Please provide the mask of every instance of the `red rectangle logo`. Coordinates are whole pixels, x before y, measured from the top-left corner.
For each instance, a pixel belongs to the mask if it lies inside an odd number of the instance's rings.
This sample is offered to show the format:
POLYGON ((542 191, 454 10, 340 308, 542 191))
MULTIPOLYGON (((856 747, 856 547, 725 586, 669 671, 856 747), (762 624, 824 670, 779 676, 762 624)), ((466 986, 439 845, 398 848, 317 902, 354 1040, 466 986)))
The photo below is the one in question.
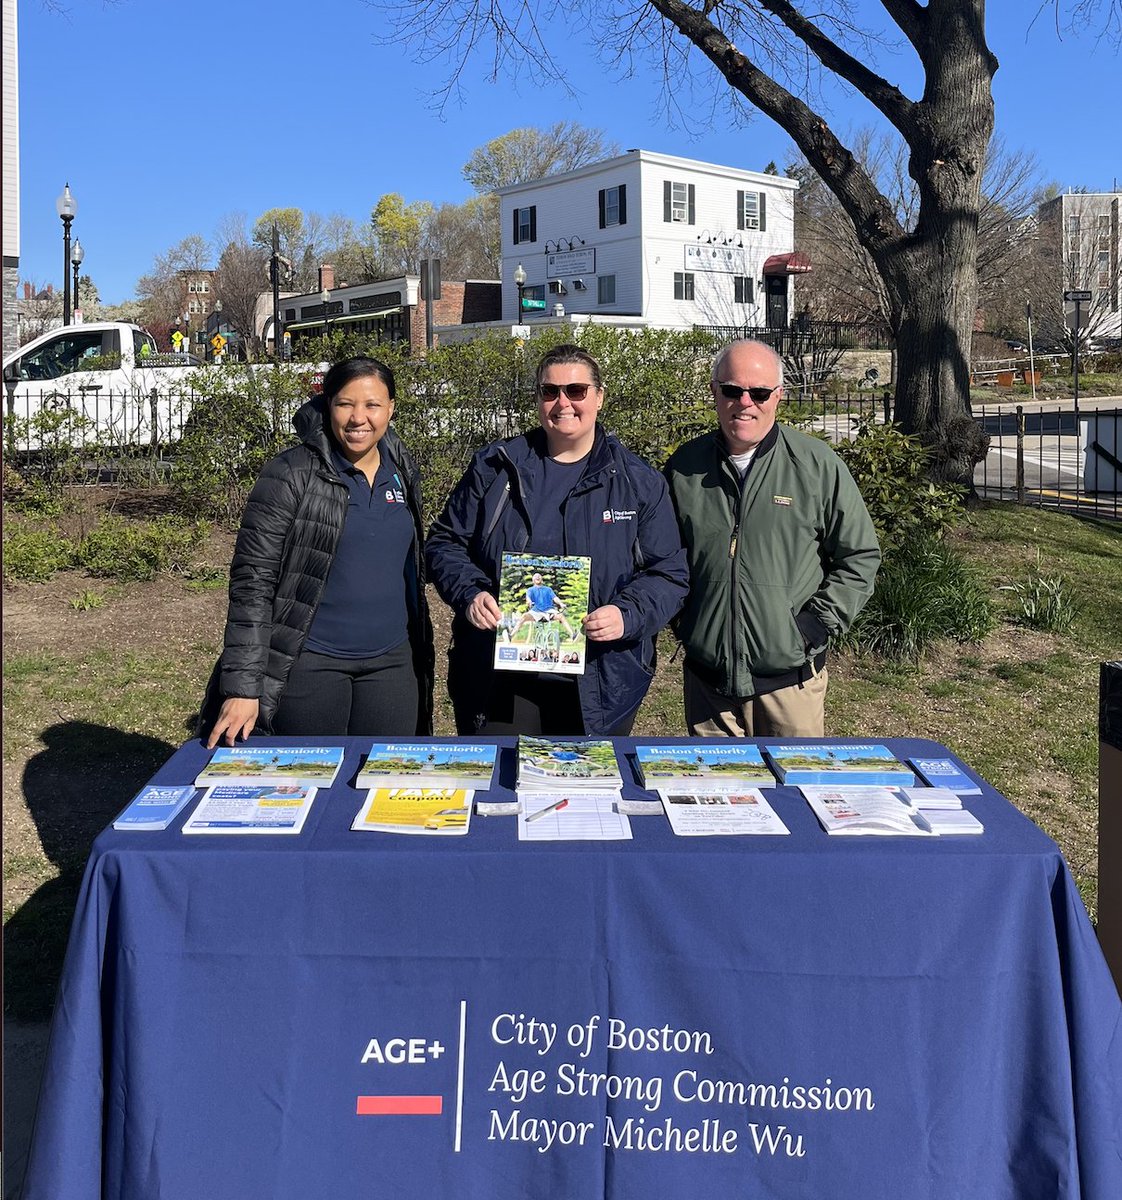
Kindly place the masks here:
POLYGON ((442 1095, 414 1095, 394 1096, 385 1095, 381 1096, 357 1096, 356 1115, 440 1115, 442 1111, 442 1095))

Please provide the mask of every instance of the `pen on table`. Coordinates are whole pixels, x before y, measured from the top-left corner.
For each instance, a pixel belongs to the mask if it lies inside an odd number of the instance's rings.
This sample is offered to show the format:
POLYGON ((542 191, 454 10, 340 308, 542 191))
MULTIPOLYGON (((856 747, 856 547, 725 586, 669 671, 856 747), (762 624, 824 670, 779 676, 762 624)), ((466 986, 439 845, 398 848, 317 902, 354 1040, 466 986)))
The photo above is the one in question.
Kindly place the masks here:
POLYGON ((548 814, 559 811, 567 806, 569 802, 568 798, 564 798, 550 805, 545 808, 527 816, 525 819, 527 823, 534 821, 548 814))

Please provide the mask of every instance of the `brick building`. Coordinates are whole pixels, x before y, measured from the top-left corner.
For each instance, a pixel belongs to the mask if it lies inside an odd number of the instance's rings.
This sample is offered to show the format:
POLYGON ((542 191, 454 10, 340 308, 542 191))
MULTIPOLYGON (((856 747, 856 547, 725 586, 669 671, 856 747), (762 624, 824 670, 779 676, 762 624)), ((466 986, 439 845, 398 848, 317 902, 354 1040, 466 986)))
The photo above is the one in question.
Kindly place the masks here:
MULTIPOLYGON (((326 265, 320 269, 320 291, 287 297, 280 302, 281 329, 296 343, 303 339, 322 338, 327 331, 345 328, 350 332, 389 342, 406 341, 419 352, 426 344, 427 303, 420 296, 420 276, 410 275, 367 283, 334 287, 334 268, 326 265), (322 293, 325 288, 330 296, 325 306, 322 293)), ((440 327, 495 321, 501 314, 501 286, 498 280, 468 281, 443 280, 440 299, 433 302, 433 326, 438 340, 440 327)), ((264 344, 271 341, 271 316, 261 334, 264 344)))

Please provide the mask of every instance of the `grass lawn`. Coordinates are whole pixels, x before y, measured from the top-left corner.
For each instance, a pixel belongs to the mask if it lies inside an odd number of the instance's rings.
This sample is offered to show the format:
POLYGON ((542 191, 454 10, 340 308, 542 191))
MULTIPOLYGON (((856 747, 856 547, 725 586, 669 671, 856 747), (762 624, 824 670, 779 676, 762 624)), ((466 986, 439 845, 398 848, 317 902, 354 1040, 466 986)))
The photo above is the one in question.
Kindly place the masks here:
MULTIPOLYGON (((226 600, 222 589, 196 586, 229 562, 230 536, 214 533, 188 576, 161 576, 149 583, 107 584, 70 571, 45 584, 18 584, 6 590, 4 619, 4 834, 5 1003, 8 1014, 31 1021, 49 1014, 82 867, 94 837, 162 761, 190 735, 195 712, 221 639, 226 600), (97 604, 80 602, 96 588, 97 604)), ((975 508, 952 535, 987 581, 1006 618, 982 645, 942 645, 913 667, 840 653, 832 658, 827 717, 830 734, 867 737, 918 736, 946 743, 1059 842, 1092 915, 1097 891, 1096 826, 1098 673, 1100 661, 1118 658, 1122 642, 1122 528, 1006 505, 975 508), (1045 575, 1063 575, 1079 609, 1069 633, 1041 633, 1016 624, 1016 596, 1003 588, 1024 581, 1037 564, 1045 575)), ((664 634, 660 666, 634 731, 651 736, 677 736, 683 732, 679 669, 670 637, 664 634)), ((454 733, 451 710, 438 677, 436 715, 438 734, 454 733)), ((449 624, 443 605, 434 600, 440 668, 449 624)))

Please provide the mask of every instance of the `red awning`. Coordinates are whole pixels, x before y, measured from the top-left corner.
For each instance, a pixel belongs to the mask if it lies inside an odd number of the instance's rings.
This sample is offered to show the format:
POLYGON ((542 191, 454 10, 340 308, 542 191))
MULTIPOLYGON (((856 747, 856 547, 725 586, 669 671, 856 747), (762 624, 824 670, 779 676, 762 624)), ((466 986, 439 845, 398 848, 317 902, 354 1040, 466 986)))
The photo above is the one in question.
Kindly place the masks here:
POLYGON ((790 275, 807 273, 812 270, 809 255, 803 252, 792 252, 792 253, 772 255, 763 263, 762 275, 790 275))

